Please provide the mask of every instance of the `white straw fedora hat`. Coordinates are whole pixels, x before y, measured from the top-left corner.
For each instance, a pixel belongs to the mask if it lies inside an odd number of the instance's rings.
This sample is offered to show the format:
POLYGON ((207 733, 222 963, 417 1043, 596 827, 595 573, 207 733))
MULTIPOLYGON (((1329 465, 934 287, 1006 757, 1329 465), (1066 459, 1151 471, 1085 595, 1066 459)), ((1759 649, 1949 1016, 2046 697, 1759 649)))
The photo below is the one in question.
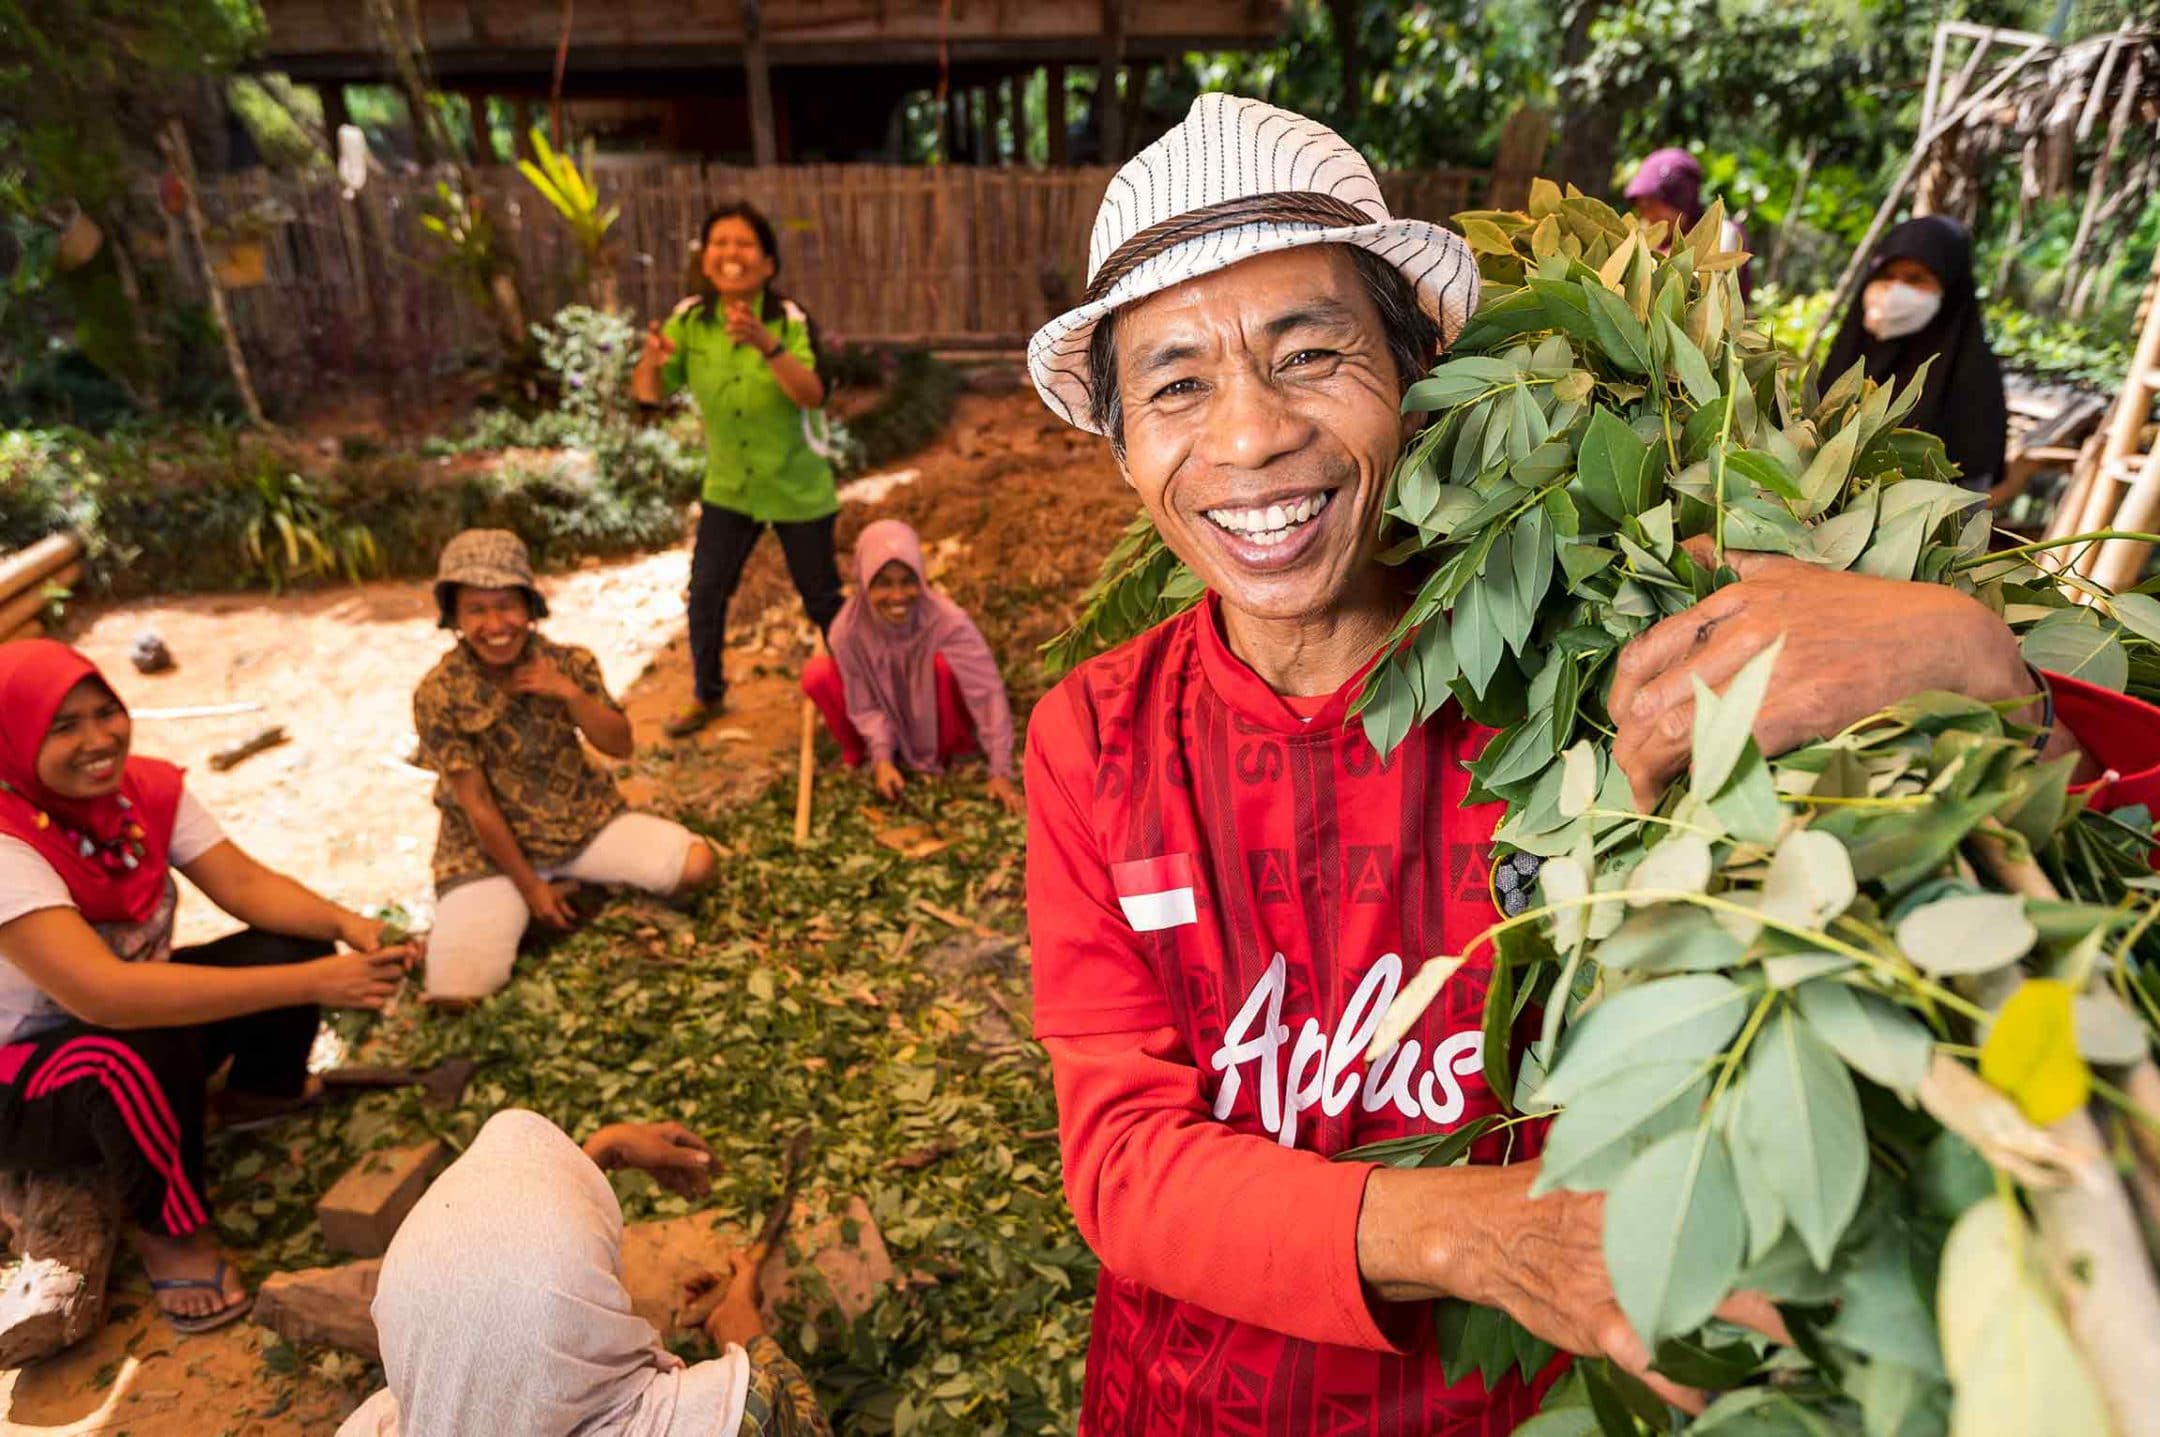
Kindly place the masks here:
POLYGON ((1346 141, 1322 124, 1260 101, 1221 93, 1201 94, 1183 121, 1124 165, 1111 181, 1096 216, 1089 247, 1089 282, 1082 304, 1050 321, 1032 336, 1028 352, 1031 377, 1048 406, 1076 426, 1097 433, 1088 381, 1088 348, 1098 320, 1123 305, 1262 254, 1320 242, 1362 246, 1395 266, 1411 281, 1423 310, 1439 325, 1443 346, 1452 342, 1477 304, 1481 285, 1474 258, 1463 239, 1435 223, 1390 216, 1370 166, 1346 141))

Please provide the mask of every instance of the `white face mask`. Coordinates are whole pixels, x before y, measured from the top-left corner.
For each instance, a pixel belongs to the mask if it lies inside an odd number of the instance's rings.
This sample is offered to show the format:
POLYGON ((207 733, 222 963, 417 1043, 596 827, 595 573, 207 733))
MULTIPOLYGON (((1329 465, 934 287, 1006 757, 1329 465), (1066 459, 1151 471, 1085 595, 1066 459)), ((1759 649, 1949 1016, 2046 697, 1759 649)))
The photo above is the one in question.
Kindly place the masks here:
POLYGON ((1936 317, 1942 305, 1942 294, 1900 281, 1878 281, 1867 286, 1863 296, 1863 326, 1877 340, 1887 341, 1908 336, 1922 329, 1936 317))

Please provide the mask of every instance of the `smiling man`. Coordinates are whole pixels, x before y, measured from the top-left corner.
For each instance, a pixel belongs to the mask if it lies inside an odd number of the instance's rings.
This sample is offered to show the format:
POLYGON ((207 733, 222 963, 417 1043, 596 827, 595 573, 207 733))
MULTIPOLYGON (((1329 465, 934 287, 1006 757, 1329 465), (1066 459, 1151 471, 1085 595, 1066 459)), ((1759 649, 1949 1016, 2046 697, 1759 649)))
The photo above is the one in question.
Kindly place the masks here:
MULTIPOLYGON (((1407 577, 1377 561, 1385 486, 1411 427, 1398 402, 1475 306, 1479 279, 1463 242, 1435 225, 1390 217, 1363 159, 1322 125, 1259 103, 1214 93, 1113 179, 1095 223, 1086 300, 1034 336, 1030 367, 1046 402, 1072 423, 1105 434, 1164 540, 1207 584, 1202 604, 1077 670, 1037 707, 1028 729, 1029 901, 1037 989, 1036 1030, 1054 1064, 1067 1191, 1083 1234, 1102 1259, 1081 1427, 1083 1433, 1505 1434, 1535 1406, 1524 1385, 1446 1384, 1423 1299, 1454 1295, 1501 1308, 1564 1349, 1645 1365, 1606 1279, 1597 1197, 1528 1197, 1535 1163, 1406 1172, 1328 1159, 1372 1141, 1450 1129, 1499 1107, 1482 1080, 1483 961, 1472 960, 1407 1036, 1368 1065, 1363 1054, 1407 972, 1429 955, 1457 952, 1494 918, 1487 865, 1497 806, 1467 807, 1464 762, 1490 737, 1449 708, 1382 761, 1348 711, 1362 673, 1411 598, 1407 577)), ((1650 798, 1685 764, 1694 676, 1717 688, 1779 634, 1786 642, 1756 735, 1774 751, 1838 728, 1910 693, 1945 688, 1996 701, 2035 693, 2012 636, 1986 608, 1941 586, 1900 584, 1762 558, 1739 583, 1644 635, 1623 657, 1611 696, 1619 761, 1650 798)), ((2074 728, 2122 803, 2160 793, 2153 710, 2062 680, 2053 695, 2064 750, 2074 728)), ((1742 1295, 1726 1312, 1774 1332, 1775 1314, 1742 1295)))

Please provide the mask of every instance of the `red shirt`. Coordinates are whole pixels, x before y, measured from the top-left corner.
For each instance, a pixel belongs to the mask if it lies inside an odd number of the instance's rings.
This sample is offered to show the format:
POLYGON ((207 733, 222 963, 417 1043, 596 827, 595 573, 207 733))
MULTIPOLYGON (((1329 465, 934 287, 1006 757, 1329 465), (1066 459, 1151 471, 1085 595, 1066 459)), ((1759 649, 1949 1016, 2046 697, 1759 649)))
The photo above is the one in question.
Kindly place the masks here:
MULTIPOLYGON (((1362 1053, 1394 993, 1425 957, 1454 953, 1493 921, 1488 858, 1499 805, 1466 806, 1463 764, 1491 736, 1448 708, 1382 761, 1346 710, 1357 684, 1321 702, 1283 700, 1226 648, 1213 595, 1201 606, 1080 667, 1038 705, 1028 726, 1029 904, 1036 982, 1035 1030, 1053 1058, 1067 1191, 1082 1233, 1102 1259, 1080 1427, 1085 1434, 1506 1434, 1535 1409, 1533 1393, 1511 1377, 1489 1394, 1478 1380, 1447 1386, 1425 1311, 1369 1299, 1356 1268, 1356 1224, 1370 1165, 1329 1162, 1330 1156, 1371 1141, 1451 1128, 1499 1106, 1482 1081, 1481 1013, 1490 953, 1467 963, 1402 1043, 1368 1068, 1362 1053)), ((2160 797, 2160 710, 2068 680, 2057 680, 2058 713, 2111 775, 2109 806, 2160 797)))

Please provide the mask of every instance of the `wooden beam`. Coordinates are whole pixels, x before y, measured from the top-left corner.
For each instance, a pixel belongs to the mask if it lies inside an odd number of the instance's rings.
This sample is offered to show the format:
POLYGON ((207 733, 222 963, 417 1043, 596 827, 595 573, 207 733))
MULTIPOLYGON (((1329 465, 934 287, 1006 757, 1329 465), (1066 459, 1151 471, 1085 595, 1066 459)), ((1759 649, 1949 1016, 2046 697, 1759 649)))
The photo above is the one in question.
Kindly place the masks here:
POLYGON ((1056 169, 1069 165, 1067 102, 1067 71, 1063 64, 1045 66, 1045 116, 1048 164, 1056 169))
POLYGON ((760 167, 771 167, 779 162, 774 126, 770 80, 762 13, 762 0, 742 0, 745 32, 744 55, 754 163, 760 167))

